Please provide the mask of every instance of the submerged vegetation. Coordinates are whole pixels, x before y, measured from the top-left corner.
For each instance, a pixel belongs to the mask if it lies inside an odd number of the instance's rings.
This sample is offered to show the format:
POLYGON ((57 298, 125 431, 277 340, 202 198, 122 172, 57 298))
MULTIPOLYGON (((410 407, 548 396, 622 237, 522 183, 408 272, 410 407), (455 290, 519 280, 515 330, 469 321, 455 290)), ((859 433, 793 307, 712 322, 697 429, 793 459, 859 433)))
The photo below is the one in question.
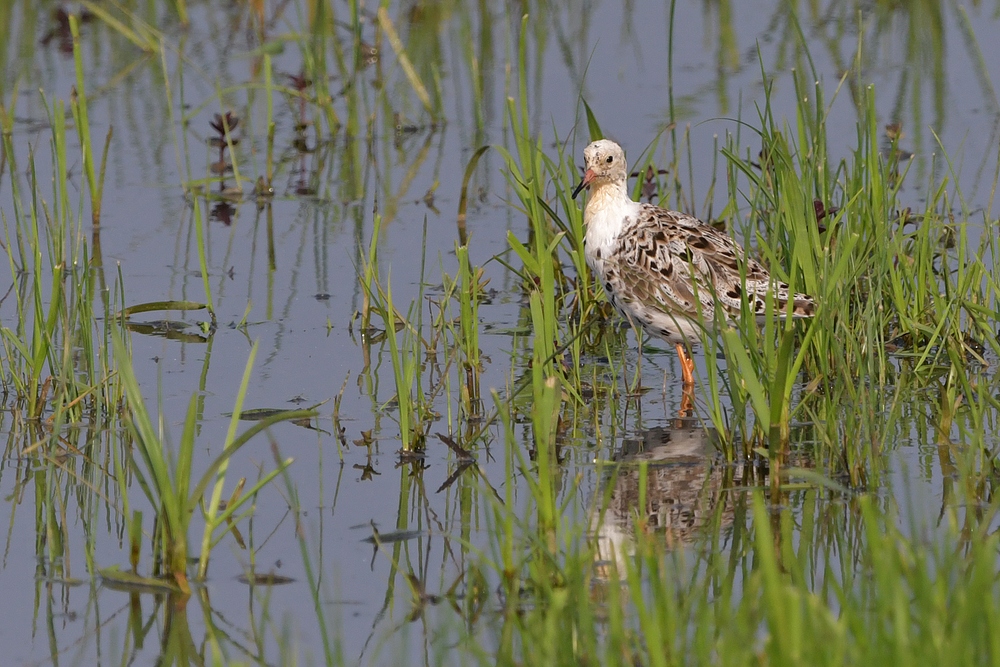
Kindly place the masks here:
MULTIPOLYGON (((816 316, 807 322, 765 317, 709 327, 698 355, 696 406, 684 406, 671 351, 644 344, 613 313, 585 266, 581 204, 571 199, 585 142, 619 130, 581 90, 574 122, 539 123, 549 8, 527 6, 527 17, 464 4, 232 3, 224 29, 214 8, 178 0, 167 10, 80 3, 78 13, 20 3, 2 10, 4 72, 18 73, 0 88, 0 211, 12 286, 0 305, 2 430, 7 436, 0 483, 10 507, 4 569, 21 564, 35 601, 11 608, 32 630, 37 655, 128 661, 145 652, 168 664, 327 664, 388 662, 519 664, 975 664, 1000 662, 997 511, 1000 327, 1000 225, 991 212, 999 165, 978 168, 975 197, 963 195, 961 164, 943 143, 927 154, 909 154, 898 102, 888 126, 878 100, 914 96, 917 149, 928 146, 917 89, 926 84, 935 107, 941 105, 943 20, 974 38, 966 9, 948 18, 916 1, 829 23, 861 30, 856 40, 809 41, 804 27, 817 18, 785 2, 772 18, 778 49, 752 54, 760 100, 723 111, 736 116, 712 146, 698 145, 675 91, 673 51, 666 58, 667 111, 645 151, 633 146, 634 195, 696 214, 732 233, 782 281, 817 298, 816 316), (873 46, 896 20, 927 44, 897 91, 876 90, 867 78, 873 46), (134 159, 167 196, 154 225, 149 202, 122 204, 112 188, 142 190, 120 162, 134 159), (32 64, 47 59, 51 42, 64 54, 63 90, 27 91, 32 64), (303 390, 323 394, 310 409, 251 408, 249 400, 304 403, 303 390), (812 57, 819 48, 832 51, 840 79, 825 79, 812 57), (103 595, 127 591, 110 621, 119 632, 104 632, 103 595), (840 104, 852 114, 853 136, 831 135, 840 104), (208 321, 143 319, 148 312, 205 313, 208 321), (106 100, 128 88, 122 131, 106 100), (249 41, 237 76, 230 67, 239 33, 249 41), (224 41, 208 64, 199 34, 224 41), (83 607, 85 628, 53 621, 83 607), (249 598, 209 592, 249 585, 249 598), (38 613, 46 614, 47 634, 33 632, 38 613), (354 487, 340 486, 345 470, 357 472, 354 487)), ((719 7, 718 64, 723 77, 741 68, 730 16, 719 7)), ((1000 110, 975 40, 967 49, 990 114, 1000 110)), ((588 61, 564 43, 563 54, 582 73, 588 61)), ((675 3, 667 2, 669 44, 676 38, 675 3)))

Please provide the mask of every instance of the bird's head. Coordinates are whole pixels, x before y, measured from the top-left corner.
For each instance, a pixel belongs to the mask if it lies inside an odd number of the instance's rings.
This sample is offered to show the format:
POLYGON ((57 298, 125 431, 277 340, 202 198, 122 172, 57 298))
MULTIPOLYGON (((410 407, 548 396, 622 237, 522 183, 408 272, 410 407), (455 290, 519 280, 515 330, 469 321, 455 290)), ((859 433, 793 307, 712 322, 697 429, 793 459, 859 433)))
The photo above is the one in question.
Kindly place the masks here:
POLYGON ((584 149, 585 165, 585 172, 582 180, 571 196, 575 198, 584 188, 594 184, 598 186, 608 183, 624 182, 628 174, 624 151, 618 144, 610 140, 602 139, 591 143, 584 149))

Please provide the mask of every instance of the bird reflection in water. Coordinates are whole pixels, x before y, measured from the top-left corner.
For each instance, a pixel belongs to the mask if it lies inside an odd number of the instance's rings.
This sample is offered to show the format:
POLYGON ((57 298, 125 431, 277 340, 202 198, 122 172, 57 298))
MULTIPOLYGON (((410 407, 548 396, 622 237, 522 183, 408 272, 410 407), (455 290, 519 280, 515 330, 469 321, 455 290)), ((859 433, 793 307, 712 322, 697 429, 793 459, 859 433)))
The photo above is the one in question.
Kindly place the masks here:
MULTIPOLYGON (((692 416, 690 408, 680 417, 670 420, 668 425, 655 427, 641 433, 641 439, 625 439, 608 469, 603 496, 606 509, 596 531, 599 561, 604 563, 617 562, 633 552, 637 525, 648 534, 662 533, 667 546, 672 548, 692 542, 710 524, 717 530, 733 523, 733 508, 727 494, 723 493, 727 467, 719 454, 717 433, 692 416), (645 505, 640 507, 640 478, 643 462, 647 463, 645 505)), ((600 517, 595 513, 595 524, 600 517)))

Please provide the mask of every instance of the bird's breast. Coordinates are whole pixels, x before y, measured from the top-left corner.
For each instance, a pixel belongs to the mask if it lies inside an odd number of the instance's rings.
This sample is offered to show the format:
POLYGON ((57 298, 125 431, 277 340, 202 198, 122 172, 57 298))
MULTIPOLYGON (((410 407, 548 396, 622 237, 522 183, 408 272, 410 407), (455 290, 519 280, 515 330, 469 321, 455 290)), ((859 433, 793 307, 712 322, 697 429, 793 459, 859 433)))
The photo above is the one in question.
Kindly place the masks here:
POLYGON ((585 252, 588 263, 592 270, 603 276, 605 267, 609 262, 614 263, 618 250, 618 236, 621 231, 629 222, 629 216, 606 211, 598 211, 587 220, 587 230, 585 238, 585 252))

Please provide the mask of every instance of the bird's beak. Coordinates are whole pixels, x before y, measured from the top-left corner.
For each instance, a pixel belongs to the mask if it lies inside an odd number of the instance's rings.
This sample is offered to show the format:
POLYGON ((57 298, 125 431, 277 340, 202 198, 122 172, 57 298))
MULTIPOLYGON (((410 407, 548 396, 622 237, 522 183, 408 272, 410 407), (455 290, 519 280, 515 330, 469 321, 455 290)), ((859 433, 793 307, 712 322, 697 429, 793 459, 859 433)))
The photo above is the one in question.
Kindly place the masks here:
POLYGON ((595 174, 592 169, 587 169, 580 184, 576 188, 572 194, 571 198, 575 199, 581 191, 591 183, 595 177, 595 174))

